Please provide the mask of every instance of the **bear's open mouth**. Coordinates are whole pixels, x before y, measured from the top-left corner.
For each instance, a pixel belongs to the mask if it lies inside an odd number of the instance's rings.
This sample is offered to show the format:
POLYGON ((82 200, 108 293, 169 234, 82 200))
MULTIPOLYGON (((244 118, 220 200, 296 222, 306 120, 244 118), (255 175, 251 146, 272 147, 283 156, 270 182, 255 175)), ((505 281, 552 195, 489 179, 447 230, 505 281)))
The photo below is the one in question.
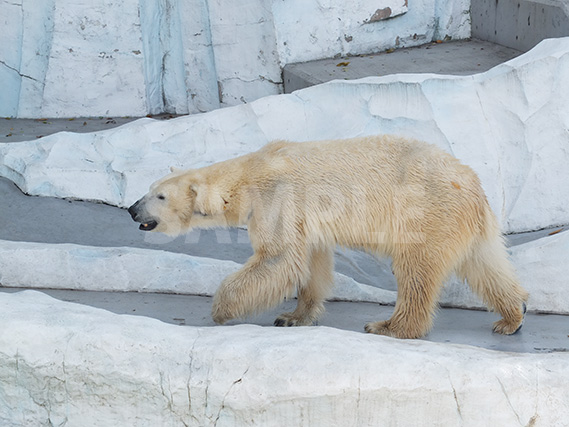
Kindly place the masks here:
POLYGON ((141 223, 141 224, 139 227, 140 230, 146 231, 150 231, 154 229, 158 224, 156 221, 152 220, 150 221, 141 223))

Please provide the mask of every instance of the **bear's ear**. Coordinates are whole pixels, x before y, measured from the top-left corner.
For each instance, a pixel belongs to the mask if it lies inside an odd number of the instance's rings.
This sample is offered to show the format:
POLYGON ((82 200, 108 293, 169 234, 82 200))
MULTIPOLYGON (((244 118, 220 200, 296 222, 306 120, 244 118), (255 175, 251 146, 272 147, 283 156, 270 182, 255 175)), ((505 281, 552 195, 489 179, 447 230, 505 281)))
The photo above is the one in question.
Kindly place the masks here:
POLYGON ((195 182, 190 184, 190 191, 191 191, 197 195, 199 187, 197 183, 196 184, 195 182))
POLYGON ((173 174, 175 172, 179 172, 182 170, 173 166, 172 167, 171 165, 170 170, 173 174))

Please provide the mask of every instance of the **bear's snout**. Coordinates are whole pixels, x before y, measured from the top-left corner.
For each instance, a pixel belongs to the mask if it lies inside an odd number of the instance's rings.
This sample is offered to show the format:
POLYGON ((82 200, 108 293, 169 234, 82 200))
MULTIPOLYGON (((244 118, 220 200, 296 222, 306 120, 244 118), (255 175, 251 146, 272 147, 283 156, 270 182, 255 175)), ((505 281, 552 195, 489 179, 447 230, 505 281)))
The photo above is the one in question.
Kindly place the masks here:
POLYGON ((141 199, 136 202, 130 207, 128 209, 129 214, 131 215, 132 219, 136 221, 136 219, 138 212, 138 208, 142 199, 141 199))
POLYGON ((144 213, 144 209, 142 209, 143 213, 140 213, 141 209, 141 203, 143 199, 140 199, 131 206, 128 211, 134 221, 141 223, 138 229, 145 231, 151 231, 157 227, 158 223, 155 219, 147 217, 148 215, 144 213))

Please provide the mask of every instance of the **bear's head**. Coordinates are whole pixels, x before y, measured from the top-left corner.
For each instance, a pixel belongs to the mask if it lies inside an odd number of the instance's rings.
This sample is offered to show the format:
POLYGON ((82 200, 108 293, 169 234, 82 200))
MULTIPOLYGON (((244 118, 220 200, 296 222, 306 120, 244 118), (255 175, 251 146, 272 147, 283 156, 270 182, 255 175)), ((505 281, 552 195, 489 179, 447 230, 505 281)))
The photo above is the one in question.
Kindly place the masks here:
POLYGON ((227 225, 226 212, 228 203, 217 190, 216 186, 208 185, 198 170, 183 171, 174 169, 172 173, 152 184, 147 194, 131 206, 128 210, 134 221, 141 223, 139 229, 145 231, 157 231, 172 235, 177 235, 186 232, 195 227, 203 228, 227 225))

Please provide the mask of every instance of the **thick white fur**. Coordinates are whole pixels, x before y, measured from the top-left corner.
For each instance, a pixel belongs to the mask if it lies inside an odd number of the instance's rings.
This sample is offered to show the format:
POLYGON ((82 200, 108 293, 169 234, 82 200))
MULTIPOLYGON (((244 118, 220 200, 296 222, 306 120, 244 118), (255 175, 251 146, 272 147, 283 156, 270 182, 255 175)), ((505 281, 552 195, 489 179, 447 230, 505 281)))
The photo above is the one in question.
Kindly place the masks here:
POLYGON ((298 290, 298 306, 294 312, 282 314, 275 323, 279 325, 310 325, 323 313, 323 303, 332 286, 333 250, 336 245, 362 249, 379 256, 391 256, 398 285, 398 298, 393 315, 389 320, 365 325, 368 332, 404 338, 421 337, 430 330, 442 282, 455 270, 488 305, 504 317, 494 325, 495 331, 509 335, 517 330, 523 318, 522 306, 528 295, 519 285, 507 255, 498 226, 475 173, 438 148, 422 142, 390 136, 379 136, 340 140, 302 143, 272 142, 257 152, 196 170, 176 171, 154 184, 140 203, 141 215, 158 221, 156 230, 176 234, 190 229, 247 225, 254 252, 242 269, 226 278, 215 295, 212 314, 215 321, 221 323, 272 307, 298 290))

